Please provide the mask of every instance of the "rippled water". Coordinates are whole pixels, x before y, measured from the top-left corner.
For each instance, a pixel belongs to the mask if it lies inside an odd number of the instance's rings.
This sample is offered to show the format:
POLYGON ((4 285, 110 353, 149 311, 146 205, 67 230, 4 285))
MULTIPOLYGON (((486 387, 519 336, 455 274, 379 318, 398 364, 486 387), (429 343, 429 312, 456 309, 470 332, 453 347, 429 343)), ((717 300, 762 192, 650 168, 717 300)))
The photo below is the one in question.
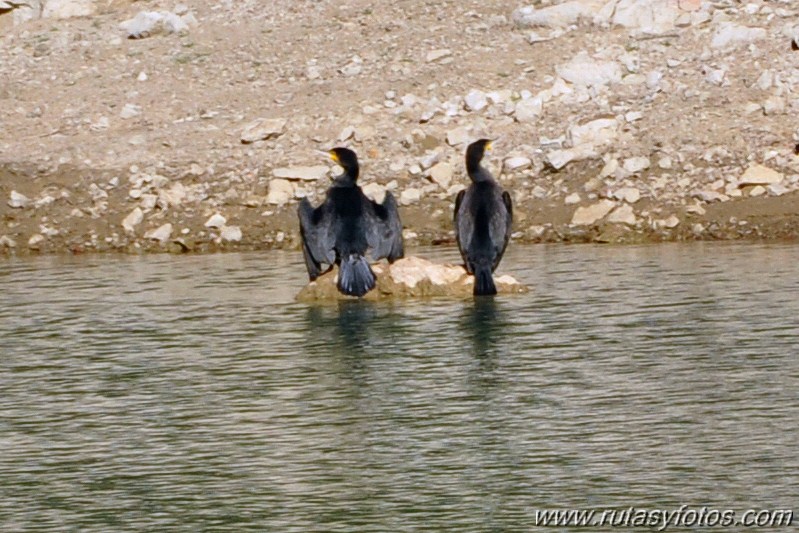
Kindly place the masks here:
MULTIPOLYGON (((799 501, 799 247, 784 245, 693 244, 634 247, 570 246, 513 247, 502 268, 535 287, 531 294, 476 302, 438 300, 387 304, 356 302, 315 307, 292 302, 305 277, 299 254, 278 252, 203 256, 44 258, 0 261, 0 530, 92 531, 532 531, 534 510, 546 508, 714 506, 733 509, 792 507, 799 501)), ((454 250, 423 250, 427 257, 456 259, 454 250)))

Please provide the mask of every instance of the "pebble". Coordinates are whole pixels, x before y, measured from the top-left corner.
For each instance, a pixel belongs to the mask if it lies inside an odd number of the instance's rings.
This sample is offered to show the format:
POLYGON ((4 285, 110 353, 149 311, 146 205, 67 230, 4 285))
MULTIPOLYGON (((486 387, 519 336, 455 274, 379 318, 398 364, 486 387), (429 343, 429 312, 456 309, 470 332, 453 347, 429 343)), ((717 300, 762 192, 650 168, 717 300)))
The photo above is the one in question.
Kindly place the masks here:
POLYGON ((137 207, 127 215, 121 224, 126 231, 131 233, 135 231, 135 227, 143 221, 144 217, 142 209, 139 207, 137 207))
POLYGON ((120 113, 120 117, 123 119, 129 119, 138 116, 142 113, 142 107, 135 104, 129 103, 125 105, 120 113))
POLYGON ((470 135, 469 131, 467 127, 459 127, 447 131, 446 136, 447 143, 451 146, 464 145, 470 140, 470 135))
POLYGON ((763 105, 763 110, 766 115, 775 115, 784 113, 786 108, 786 103, 784 98, 777 96, 772 96, 765 101, 763 105))
POLYGON ((155 229, 149 231, 145 233, 144 238, 146 239, 158 241, 162 244, 164 244, 168 241, 171 236, 173 229, 172 223, 166 223, 155 229))
POLYGON ((8 201, 8 205, 12 208, 25 208, 31 205, 31 200, 26 196, 14 190, 12 190, 8 201))
POLYGON ((577 86, 590 87, 599 87, 613 83, 619 83, 622 79, 622 73, 621 66, 616 61, 606 61, 596 60, 589 56, 587 52, 583 51, 574 57, 570 62, 556 67, 556 71, 559 76, 565 80, 577 86))
POLYGON ((239 226, 223 226, 220 233, 220 237, 223 241, 236 242, 241 241, 242 237, 242 231, 239 226))
POLYGON ((661 221, 663 226, 670 229, 674 228, 680 224, 680 220, 677 216, 672 214, 666 219, 662 221, 661 221))
POLYGON ((285 168, 275 168, 272 175, 276 178, 294 180, 315 181, 323 178, 329 173, 329 167, 322 165, 316 166, 301 166, 285 168))
POLYGON ((369 198, 378 203, 383 203, 386 193, 386 188, 383 186, 375 182, 371 182, 362 186, 362 193, 369 198))
POLYGON ((445 58, 449 58, 452 54, 452 51, 448 49, 436 49, 438 50, 433 50, 427 53, 426 58, 426 62, 432 62, 439 61, 445 58))
POLYGON ((517 102, 514 111, 514 119, 520 123, 527 123, 536 121, 543 111, 543 101, 538 98, 530 98, 525 100, 521 100, 517 102))
POLYGON ((612 211, 606 220, 611 223, 622 224, 633 226, 637 223, 637 218, 631 205, 627 204, 623 204, 612 211))
POLYGON ((625 159, 623 165, 624 170, 630 173, 634 174, 650 168, 650 162, 649 158, 642 156, 638 157, 633 157, 625 159))
POLYGON ((782 182, 784 175, 766 166, 757 164, 753 164, 748 167, 739 180, 739 186, 756 185, 765 185, 774 184, 782 182))
POLYGON ((757 185, 752 188, 749 192, 749 196, 751 197, 755 197, 764 195, 767 191, 766 188, 761 185, 757 185))
POLYGON ((581 200, 580 194, 575 192, 565 197, 564 201, 565 205, 573 205, 579 203, 581 200))
POLYGON ((46 238, 42 235, 37 233, 31 236, 28 241, 28 247, 32 249, 38 249, 40 245, 46 238))
POLYGON ((632 187, 624 187, 619 189, 613 193, 613 197, 619 200, 623 200, 629 204, 633 204, 640 200, 641 194, 638 188, 632 187))
POLYGON ((445 190, 448 188, 452 179, 454 171, 453 166, 446 162, 440 162, 429 169, 429 176, 431 180, 445 190))
POLYGON ((248 144, 263 140, 267 140, 281 136, 285 131, 287 120, 282 118, 260 118, 248 124, 243 128, 240 139, 243 144, 248 144))
POLYGON ((503 168, 507 171, 513 171, 520 170, 528 168, 532 165, 532 161, 530 158, 522 156, 517 156, 505 159, 503 163, 503 168))
POLYGON ((294 194, 294 186, 289 180, 283 179, 272 179, 269 183, 266 201, 267 203, 275 205, 283 205, 290 201, 294 194))
POLYGON ((402 191, 400 198, 400 205, 409 205, 413 204, 418 203, 421 198, 421 190, 417 188, 407 188, 402 191))
POLYGON ((227 221, 225 217, 218 213, 213 214, 203 225, 207 228, 212 228, 216 229, 221 228, 225 226, 227 221))
POLYGON ((2 235, 1 237, 0 235, 0 247, 8 248, 12 248, 16 247, 16 242, 12 239, 6 235, 2 235))
POLYGON ((591 225, 603 219, 616 206, 615 202, 608 200, 600 200, 600 201, 589 206, 579 207, 574 212, 571 222, 572 225, 591 225))
POLYGON ((485 108, 488 104, 487 98, 485 93, 481 91, 477 90, 472 90, 464 97, 464 101, 465 107, 468 111, 478 112, 485 108))
POLYGON ((728 51, 739 46, 745 45, 758 40, 767 38, 767 30, 763 28, 758 28, 750 27, 731 22, 724 22, 719 25, 712 38, 711 43, 711 48, 719 50, 723 49, 728 51))

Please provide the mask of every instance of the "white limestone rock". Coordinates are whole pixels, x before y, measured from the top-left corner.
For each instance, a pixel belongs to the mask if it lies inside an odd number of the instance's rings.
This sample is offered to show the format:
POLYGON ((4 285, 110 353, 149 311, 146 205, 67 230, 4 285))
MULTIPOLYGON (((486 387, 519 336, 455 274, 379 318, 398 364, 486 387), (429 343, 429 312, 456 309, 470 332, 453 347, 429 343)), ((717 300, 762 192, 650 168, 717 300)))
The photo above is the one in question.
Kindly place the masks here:
POLYGON ((294 194, 294 186, 291 181, 284 179, 272 179, 269 183, 266 201, 268 204, 277 205, 284 205, 290 201, 294 194))
POLYGON ((173 229, 172 223, 165 223, 157 228, 149 231, 145 233, 144 238, 147 239, 157 241, 163 245, 170 239, 173 229))
POLYGON ((318 165, 316 166, 307 166, 285 167, 277 168, 273 169, 273 175, 275 178, 291 180, 314 181, 324 178, 329 173, 329 168, 324 165, 318 165))
POLYGON ((204 227, 209 228, 216 229, 221 228, 225 226, 227 221, 225 217, 219 213, 215 213, 204 223, 204 227))
POLYGON ((611 212, 616 205, 613 201, 605 199, 591 205, 583 207, 578 207, 573 215, 571 222, 572 225, 592 225, 601 220, 611 212))
POLYGON ((711 40, 711 48, 718 50, 731 50, 741 46, 744 46, 767 37, 767 30, 763 28, 750 27, 732 22, 723 22, 718 27, 711 40))
POLYGON ((260 118, 248 124, 243 128, 241 136, 241 143, 248 144, 263 140, 266 140, 278 137, 284 133, 287 122, 287 120, 282 118, 260 118))
POLYGON ((220 233, 220 237, 222 241, 235 242, 240 242, 243 236, 242 231, 239 226, 222 226, 220 233))
POLYGON ((576 0, 536 9, 536 6, 526 6, 515 10, 512 14, 512 19, 515 25, 522 28, 533 27, 563 28, 583 20, 590 21, 604 2, 604 0, 576 0))
POLYGON ((607 222, 617 224, 624 224, 632 226, 636 225, 637 221, 637 218, 631 205, 627 204, 623 204, 611 212, 607 218, 607 222))
POLYGON ((614 61, 608 61, 595 59, 590 56, 583 50, 567 63, 556 67, 557 74, 565 80, 575 85, 585 87, 599 87, 622 81, 622 70, 620 64, 614 61))
POLYGON ((20 209, 29 207, 33 202, 26 196, 12 189, 7 204, 12 208, 20 209))
POLYGON ((135 228, 144 220, 144 215, 142 210, 139 206, 134 209, 124 218, 121 224, 125 231, 129 233, 135 232, 135 228))
POLYGON ((748 167, 739 180, 739 187, 751 185, 767 185, 780 183, 783 181, 784 175, 783 174, 763 165, 753 164, 748 167))

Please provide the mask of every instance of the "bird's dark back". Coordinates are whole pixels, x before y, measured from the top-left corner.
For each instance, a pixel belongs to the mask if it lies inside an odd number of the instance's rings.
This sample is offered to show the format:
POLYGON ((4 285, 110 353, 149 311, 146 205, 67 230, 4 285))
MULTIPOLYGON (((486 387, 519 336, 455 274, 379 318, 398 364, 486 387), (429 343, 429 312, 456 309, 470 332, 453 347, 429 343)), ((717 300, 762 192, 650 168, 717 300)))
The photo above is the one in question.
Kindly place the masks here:
POLYGON ((476 245, 487 244, 491 242, 490 228, 492 216, 499 216, 497 210, 499 197, 498 186, 494 183, 486 181, 472 184, 472 192, 470 200, 471 209, 475 216, 474 225, 474 240, 476 245))
POLYGON ((347 186, 345 187, 331 187, 328 199, 335 215, 336 232, 336 249, 340 255, 354 253, 365 254, 368 247, 364 223, 364 210, 366 206, 366 198, 358 186, 347 186))

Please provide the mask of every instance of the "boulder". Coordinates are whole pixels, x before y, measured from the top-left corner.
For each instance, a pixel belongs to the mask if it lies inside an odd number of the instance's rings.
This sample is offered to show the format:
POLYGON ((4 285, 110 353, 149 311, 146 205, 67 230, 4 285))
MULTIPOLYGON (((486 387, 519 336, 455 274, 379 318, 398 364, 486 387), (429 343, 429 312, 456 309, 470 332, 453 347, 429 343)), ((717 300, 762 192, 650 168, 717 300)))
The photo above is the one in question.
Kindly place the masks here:
MULTIPOLYGON (((448 264, 437 264, 422 258, 412 256, 401 259, 390 265, 384 264, 371 265, 377 279, 377 286, 362 298, 366 300, 381 300, 399 298, 437 297, 472 297, 473 293, 474 277, 467 274, 463 266, 448 264)), ((306 285, 295 298, 303 302, 333 301, 354 298, 340 294, 336 286, 338 269, 335 268, 306 285)), ((494 280, 499 294, 512 294, 529 292, 529 288, 509 275, 495 276, 494 280)))

